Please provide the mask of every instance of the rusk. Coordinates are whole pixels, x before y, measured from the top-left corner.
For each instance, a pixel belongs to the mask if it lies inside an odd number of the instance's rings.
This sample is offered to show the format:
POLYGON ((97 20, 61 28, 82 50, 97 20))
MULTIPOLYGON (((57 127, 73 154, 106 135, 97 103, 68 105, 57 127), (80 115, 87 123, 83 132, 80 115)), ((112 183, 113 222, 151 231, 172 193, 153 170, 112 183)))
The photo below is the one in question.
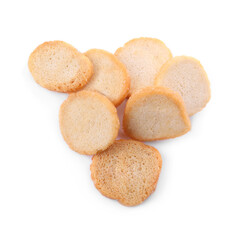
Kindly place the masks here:
POLYGON ((162 165, 162 160, 159 152, 155 148, 133 140, 116 140, 114 144, 109 147, 108 149, 93 156, 91 167, 91 177, 96 188, 105 196, 117 200, 122 204, 128 206, 134 206, 143 202, 155 190, 161 169, 162 165))
POLYGON ((178 93, 164 87, 148 87, 138 91, 131 96, 127 102, 124 114, 123 121, 123 128, 126 134, 130 137, 137 140, 144 141, 149 141, 165 139, 172 138, 182 135, 186 133, 190 130, 191 126, 189 118, 185 108, 185 106, 181 97, 178 93))
POLYGON ((93 74, 93 67, 91 61, 83 54, 77 51, 74 47, 69 44, 62 41, 49 41, 51 42, 46 42, 38 46, 31 54, 28 61, 28 66, 31 73, 34 79, 37 83, 43 87, 53 91, 64 92, 73 92, 78 90, 82 88, 87 82, 93 74))
POLYGON ((115 106, 104 96, 96 92, 83 90, 85 91, 79 91, 79 92, 70 94, 68 98, 64 102, 61 106, 59 116, 61 133, 62 133, 64 139, 71 149, 77 152, 82 154, 91 155, 104 150, 110 146, 113 143, 117 136, 120 125, 115 106))
POLYGON ((148 86, 154 86, 154 81, 156 76, 159 72, 161 68, 172 56, 170 51, 163 42, 157 39, 151 38, 138 38, 130 41, 116 51, 115 54, 120 61, 126 66, 131 82, 129 96, 135 91, 148 86))
POLYGON ((168 61, 163 67, 158 75, 155 80, 155 86, 164 86, 178 92, 182 97, 185 103, 187 111, 190 117, 204 108, 210 99, 210 84, 206 73, 199 61, 191 57, 182 56, 178 56, 168 61))
POLYGON ((89 90, 96 91, 106 96, 116 106, 120 105, 125 98, 126 98, 129 91, 130 84, 130 80, 125 67, 114 55, 106 51, 98 49, 91 49, 84 54, 91 60, 94 68, 94 73, 88 83, 84 86, 83 90, 89 90))

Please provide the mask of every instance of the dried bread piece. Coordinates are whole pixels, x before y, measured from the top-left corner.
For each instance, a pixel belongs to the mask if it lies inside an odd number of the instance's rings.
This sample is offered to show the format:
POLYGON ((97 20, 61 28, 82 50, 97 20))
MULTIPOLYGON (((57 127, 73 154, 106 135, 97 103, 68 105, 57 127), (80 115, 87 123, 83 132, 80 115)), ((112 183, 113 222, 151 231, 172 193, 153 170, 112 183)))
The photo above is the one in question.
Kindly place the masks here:
POLYGON ((115 53, 118 59, 126 66, 128 73, 130 77, 131 83, 129 94, 129 96, 136 90, 149 86, 153 86, 156 75, 159 73, 160 69, 172 56, 170 51, 163 42, 157 39, 151 38, 138 38, 130 41, 125 44, 124 47, 119 48, 115 53))
POLYGON ((86 85, 83 89, 86 90, 98 91, 100 93, 104 95, 112 101, 115 106, 120 105, 122 101, 126 98, 128 93, 130 84, 130 80, 125 67, 114 55, 106 51, 98 49, 91 49, 84 54, 91 60, 94 68, 94 74, 86 85))
POLYGON ((124 114, 123 121, 123 128, 126 134, 130 137, 137 140, 144 141, 149 141, 172 138, 182 135, 186 133, 190 130, 191 126, 189 118, 185 108, 185 106, 181 97, 178 93, 164 87, 148 87, 138 91, 131 96, 127 102, 124 114))
POLYGON ((84 154, 90 155, 106 149, 114 142, 118 134, 120 124, 115 106, 104 96, 96 92, 83 90, 85 91, 79 91, 79 92, 70 94, 68 98, 64 102, 61 106, 59 115, 60 125, 61 132, 64 138, 64 139, 71 149, 79 153, 84 154))
POLYGON ((210 99, 210 84, 206 73, 199 61, 191 57, 182 56, 178 56, 170 60, 164 65, 159 74, 156 78, 155 83, 156 86, 164 86, 178 92, 182 97, 185 103, 187 111, 190 117, 204 108, 210 99))
POLYGON ((38 46, 31 54, 29 58, 28 65, 30 71, 35 81, 43 87, 53 91, 64 92, 73 92, 78 90, 84 86, 93 74, 93 68, 92 64, 88 58, 83 54, 79 52, 73 47, 71 45, 61 41, 49 41, 51 42, 46 42, 38 46))
POLYGON ((104 151, 93 156, 91 167, 91 177, 97 189, 105 196, 117 200, 122 204, 128 206, 134 206, 139 204, 149 197, 151 193, 155 190, 161 169, 162 165, 162 160, 159 152, 155 148, 133 140, 116 140, 114 144, 104 151))

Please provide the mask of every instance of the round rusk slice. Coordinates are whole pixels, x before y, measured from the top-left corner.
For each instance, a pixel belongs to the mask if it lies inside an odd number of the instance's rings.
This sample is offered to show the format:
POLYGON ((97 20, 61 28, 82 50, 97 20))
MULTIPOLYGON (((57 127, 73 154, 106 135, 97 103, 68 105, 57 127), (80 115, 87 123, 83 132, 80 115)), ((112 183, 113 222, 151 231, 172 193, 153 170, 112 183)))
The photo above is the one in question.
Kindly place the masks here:
POLYGON ((156 76, 159 72, 161 68, 172 56, 170 51, 163 42, 157 39, 151 38, 138 38, 130 41, 116 51, 115 54, 120 61, 126 66, 131 82, 129 96, 135 91, 143 88, 149 86, 154 86, 154 81, 156 76))
POLYGON ((31 54, 29 58, 28 65, 30 71, 35 81, 43 87, 53 91, 64 92, 73 92, 78 90, 82 88, 87 82, 93 74, 93 67, 91 61, 83 54, 77 51, 74 47, 69 44, 62 41, 49 41, 51 42, 46 42, 38 46, 31 54))
POLYGON ((109 147, 115 140, 118 134, 120 124, 115 106, 104 96, 96 92, 83 90, 85 91, 79 91, 79 92, 70 94, 68 98, 64 102, 61 106, 59 116, 61 133, 62 133, 64 139, 71 149, 79 153, 84 154, 91 155, 103 150, 109 147))
POLYGON ((116 56, 106 51, 98 49, 91 49, 84 54, 91 60, 94 68, 94 73, 89 82, 85 85, 83 89, 88 90, 96 91, 106 96, 116 106, 120 105, 125 98, 126 98, 129 91, 130 81, 127 71, 124 65, 118 60, 116 56))
POLYGON ((186 133, 190 130, 191 126, 189 118, 185 108, 185 106, 181 97, 178 93, 164 87, 147 87, 135 93, 131 96, 127 102, 124 114, 123 121, 123 128, 126 134, 130 137, 137 140, 145 141, 149 141, 172 138, 182 135, 186 133))
POLYGON ((149 197, 151 193, 155 190, 158 180, 162 165, 162 160, 159 152, 154 147, 148 146, 140 142, 132 140, 116 140, 108 149, 93 156, 91 167, 91 177, 96 188, 105 196, 117 200, 122 204, 128 206, 134 206, 139 204, 149 197))
POLYGON ((206 73, 199 61, 191 57, 182 56, 178 56, 170 60, 164 65, 159 74, 156 78, 155 83, 156 86, 164 86, 169 88, 179 93, 182 97, 186 106, 186 109, 190 117, 191 116, 204 108, 210 99, 210 84, 206 73))

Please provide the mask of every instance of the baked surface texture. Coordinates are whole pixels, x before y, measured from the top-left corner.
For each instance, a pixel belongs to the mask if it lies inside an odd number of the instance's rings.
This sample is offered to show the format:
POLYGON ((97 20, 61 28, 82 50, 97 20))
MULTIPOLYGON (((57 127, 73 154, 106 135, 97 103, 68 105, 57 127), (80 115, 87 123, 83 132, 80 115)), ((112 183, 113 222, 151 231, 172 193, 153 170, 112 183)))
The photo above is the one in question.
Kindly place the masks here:
POLYGON ((77 152, 82 154, 91 155, 104 150, 110 146, 115 140, 117 136, 120 125, 115 106, 104 96, 96 92, 83 90, 76 93, 71 93, 61 106, 59 115, 60 127, 62 135, 64 139, 71 149, 77 152))
POLYGON ((155 148, 133 140, 116 140, 114 144, 104 151, 93 156, 92 163, 90 167, 91 171, 91 177, 96 188, 105 196, 117 200, 122 204, 128 206, 134 206, 139 204, 149 197, 151 193, 155 190, 161 169, 162 165, 162 160, 159 152, 155 148))
POLYGON ((116 56, 106 51, 98 49, 91 49, 84 54, 89 58, 93 65, 94 69, 94 73, 88 83, 84 86, 83 90, 89 90, 96 91, 106 96, 116 106, 120 105, 122 101, 126 98, 129 91, 130 84, 130 80, 126 69, 124 65, 118 60, 116 56))
POLYGON ((38 46, 31 54, 28 61, 28 66, 31 73, 34 79, 37 83, 43 87, 53 91, 64 92, 73 92, 78 90, 82 88, 89 80, 93 73, 93 67, 91 61, 83 54, 77 51, 74 47, 69 44, 62 41, 49 41, 51 42, 46 42, 38 46))
POLYGON ((155 80, 155 86, 164 86, 178 92, 182 97, 185 103, 188 114, 191 116, 204 108, 210 99, 210 84, 206 73, 203 67, 198 60, 191 57, 183 56, 178 56, 168 61, 163 67, 158 75, 155 80))
POLYGON ((123 128, 127 136, 137 140, 144 141, 149 141, 173 138, 180 136, 186 133, 190 130, 191 126, 189 118, 187 113, 185 107, 184 103, 180 95, 176 92, 164 87, 147 87, 143 89, 136 92, 131 96, 127 102, 124 114, 123 121, 123 128))
POLYGON ((158 74, 161 68, 172 56, 170 51, 163 42, 157 39, 151 38, 138 38, 130 41, 116 51, 115 54, 120 61, 126 66, 131 82, 129 96, 135 91, 148 86, 153 86, 156 75, 158 74))

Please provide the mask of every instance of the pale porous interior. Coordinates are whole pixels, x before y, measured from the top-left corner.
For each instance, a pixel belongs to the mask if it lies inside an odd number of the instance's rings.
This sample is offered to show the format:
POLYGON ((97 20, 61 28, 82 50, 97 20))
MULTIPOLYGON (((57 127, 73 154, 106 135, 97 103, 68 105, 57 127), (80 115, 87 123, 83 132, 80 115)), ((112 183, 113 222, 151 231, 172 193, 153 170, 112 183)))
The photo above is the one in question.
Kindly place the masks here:
POLYGON ((122 67, 117 62, 118 60, 115 61, 115 56, 105 52, 101 50, 91 50, 86 53, 86 55, 91 61, 93 63, 94 73, 92 77, 89 81, 84 87, 84 89, 89 90, 94 90, 104 95, 115 104, 120 101, 127 85, 126 80, 127 82, 127 76, 122 67))
POLYGON ((83 56, 75 49, 65 43, 60 43, 51 43, 47 45, 45 44, 41 46, 34 52, 30 58, 30 62, 31 70, 32 74, 36 81, 43 86, 48 88, 52 88, 59 91, 68 88, 68 90, 72 89, 84 84, 84 80, 86 80, 86 72, 89 71, 90 66, 85 60, 83 56))
POLYGON ((180 93, 185 103, 187 112, 190 116, 199 111, 206 105, 210 98, 210 88, 208 79, 206 74, 199 62, 191 58, 183 57, 178 57, 173 60, 175 61, 170 62, 166 70, 161 74, 161 72, 157 80, 157 86, 164 86, 169 88, 180 93))
POLYGON ((133 91, 143 88, 147 86, 154 86, 154 80, 156 76, 159 72, 163 64, 171 58, 171 54, 169 50, 163 43, 159 41, 155 41, 151 39, 139 39, 126 44, 119 52, 118 50, 116 55, 121 62, 123 62, 126 67, 131 80, 130 93, 133 93, 133 91))
POLYGON ((155 189, 161 168, 161 158, 153 148, 150 148, 143 144, 130 140, 124 141, 117 141, 105 151, 94 156, 92 165, 91 166, 91 170, 92 178, 98 190, 104 195, 111 198, 119 200, 119 202, 125 205, 131 206, 139 204, 147 198, 155 189))
POLYGON ((136 101, 132 106, 129 113, 127 113, 126 120, 126 126, 130 134, 137 139, 152 140, 159 139, 170 138, 181 135, 184 133, 187 127, 183 119, 181 112, 182 111, 176 103, 166 95, 158 95, 144 96, 136 101))
POLYGON ((94 96, 79 96, 72 99, 69 103, 64 106, 60 121, 62 133, 65 139, 71 148, 76 151, 81 153, 88 154, 95 154, 98 150, 102 150, 109 146, 116 137, 117 136, 119 124, 117 115, 114 111, 110 111, 106 104, 105 104, 94 96))

